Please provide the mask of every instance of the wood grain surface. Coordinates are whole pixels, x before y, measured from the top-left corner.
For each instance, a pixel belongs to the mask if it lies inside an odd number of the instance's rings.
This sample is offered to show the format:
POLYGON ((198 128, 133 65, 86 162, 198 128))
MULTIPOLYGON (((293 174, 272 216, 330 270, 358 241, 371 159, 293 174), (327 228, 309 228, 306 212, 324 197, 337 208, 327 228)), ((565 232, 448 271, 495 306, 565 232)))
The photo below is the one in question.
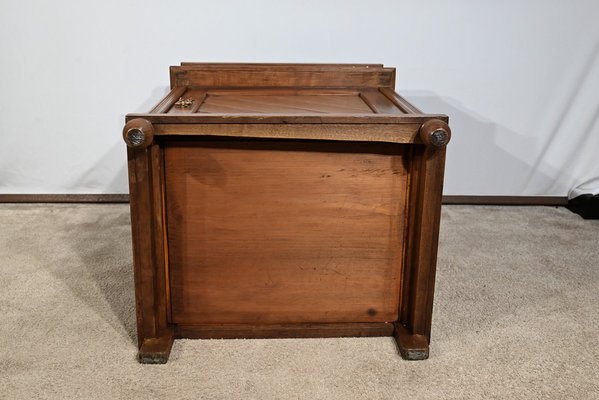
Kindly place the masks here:
POLYGON ((407 164, 404 145, 340 142, 235 142, 195 141, 167 143, 165 147, 165 171, 172 312, 172 322, 186 324, 234 323, 251 324, 353 322, 387 322, 397 320, 405 220, 407 164))
POLYGON ((342 87, 393 87, 395 82, 395 68, 386 68, 381 65, 339 65, 293 64, 197 64, 187 63, 180 66, 174 66, 170 67, 171 87, 181 86, 244 87, 342 87))
MULTIPOLYGON (((147 119, 152 122, 169 121, 168 119, 154 120, 148 117, 166 116, 171 122, 175 117, 177 122, 222 122, 245 122, 257 121, 268 119, 272 124, 277 122, 273 117, 288 118, 280 122, 289 123, 307 122, 312 117, 312 123, 350 122, 364 124, 368 122, 386 123, 415 122, 415 115, 423 115, 405 106, 406 101, 387 88, 366 87, 362 88, 289 88, 257 87, 249 88, 181 87, 174 87, 148 114, 136 114, 135 117, 147 119), (191 106, 180 107, 176 103, 180 98, 191 101, 191 106)), ((128 120, 132 119, 134 115, 129 115, 128 120)))
POLYGON ((353 95, 341 94, 327 94, 317 93, 286 95, 277 93, 263 94, 245 93, 241 94, 218 93, 209 93, 198 112, 215 113, 234 113, 238 114, 251 113, 283 113, 288 114, 351 113, 368 113, 372 111, 357 93, 353 95))
POLYGON ((295 338, 318 337, 357 337, 380 336, 392 336, 395 328, 393 323, 379 322, 355 323, 310 323, 288 324, 264 324, 260 325, 244 324, 216 324, 188 325, 178 324, 175 328, 176 338, 204 339, 217 338, 227 339, 234 338, 295 338))
POLYGON ((447 115, 426 114, 395 92, 395 69, 376 64, 287 64, 185 63, 170 69, 171 90, 149 113, 127 114, 127 128, 143 131, 143 147, 125 136, 128 147, 138 334, 141 362, 165 362, 174 337, 286 337, 394 335, 402 355, 410 360, 427 358, 430 336, 445 152, 450 130, 447 115), (434 128, 444 126, 445 137, 434 128))
POLYGON ((286 139, 298 139, 367 142, 412 143, 419 141, 419 134, 420 124, 414 123, 392 124, 372 124, 368 125, 352 124, 321 124, 316 130, 314 124, 235 124, 231 123, 223 124, 182 124, 173 123, 169 124, 154 124, 156 136, 180 137, 189 136, 193 137, 202 136, 222 137, 286 139))

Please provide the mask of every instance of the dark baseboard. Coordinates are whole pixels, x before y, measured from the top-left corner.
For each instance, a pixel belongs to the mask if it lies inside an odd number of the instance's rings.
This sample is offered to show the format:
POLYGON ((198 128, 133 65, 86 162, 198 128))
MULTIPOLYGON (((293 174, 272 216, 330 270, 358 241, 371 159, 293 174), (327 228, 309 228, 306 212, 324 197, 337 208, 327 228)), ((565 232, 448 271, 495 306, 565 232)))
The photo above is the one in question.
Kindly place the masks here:
POLYGON ((447 196, 443 196, 443 204, 452 205, 519 205, 542 206, 564 206, 568 204, 568 198, 559 196, 481 196, 471 195, 463 196, 449 195, 447 196))
POLYGON ((0 203, 129 203, 129 194, 0 194, 0 203))
MULTIPOLYGON (((0 194, 0 203, 127 203, 129 200, 129 194, 0 194)), ((568 204, 568 197, 550 196, 460 196, 451 195, 449 196, 443 196, 443 204, 452 205, 526 205, 549 206, 564 206, 568 204)))
POLYGON ((582 218, 587 219, 599 220, 599 195, 594 195, 590 193, 586 193, 578 196, 569 200, 568 205, 568 209, 573 212, 581 216, 582 218))

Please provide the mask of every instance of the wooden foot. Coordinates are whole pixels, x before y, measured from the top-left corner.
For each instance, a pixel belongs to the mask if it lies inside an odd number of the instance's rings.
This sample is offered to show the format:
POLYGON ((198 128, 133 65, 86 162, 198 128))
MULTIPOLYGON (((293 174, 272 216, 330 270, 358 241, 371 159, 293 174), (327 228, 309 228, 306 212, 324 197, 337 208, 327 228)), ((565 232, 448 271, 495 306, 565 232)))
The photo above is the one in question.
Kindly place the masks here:
POLYGON ((144 340, 138 353, 138 359, 140 363, 147 364, 163 364, 167 362, 170 354, 174 339, 174 334, 172 330, 170 330, 164 335, 157 338, 149 338, 144 340))
POLYGON ((394 337, 400 353, 405 360, 423 360, 429 358, 429 344, 427 339, 424 335, 412 334, 401 324, 395 323, 394 337))

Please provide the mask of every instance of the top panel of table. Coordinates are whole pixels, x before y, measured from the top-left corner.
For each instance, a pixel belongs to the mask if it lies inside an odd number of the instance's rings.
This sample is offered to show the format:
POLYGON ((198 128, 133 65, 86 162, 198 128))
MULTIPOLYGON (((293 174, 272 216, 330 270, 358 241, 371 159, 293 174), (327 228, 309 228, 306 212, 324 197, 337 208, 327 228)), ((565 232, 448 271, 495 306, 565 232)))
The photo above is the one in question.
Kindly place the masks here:
POLYGON ((432 117, 423 113, 395 92, 395 69, 376 64, 243 64, 184 63, 170 68, 171 90, 148 114, 130 114, 127 118, 143 117, 155 123, 407 123, 415 123, 432 117))

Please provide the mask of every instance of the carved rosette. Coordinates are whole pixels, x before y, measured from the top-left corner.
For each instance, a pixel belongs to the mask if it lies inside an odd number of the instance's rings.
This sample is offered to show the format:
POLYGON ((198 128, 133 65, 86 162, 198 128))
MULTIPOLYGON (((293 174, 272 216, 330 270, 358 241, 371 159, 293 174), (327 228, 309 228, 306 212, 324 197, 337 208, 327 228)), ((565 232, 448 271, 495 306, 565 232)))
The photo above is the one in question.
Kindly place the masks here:
POLYGON ((153 142, 154 132, 153 125, 147 120, 140 118, 129 120, 123 129, 123 139, 128 146, 135 149, 142 149, 148 147, 153 142))

